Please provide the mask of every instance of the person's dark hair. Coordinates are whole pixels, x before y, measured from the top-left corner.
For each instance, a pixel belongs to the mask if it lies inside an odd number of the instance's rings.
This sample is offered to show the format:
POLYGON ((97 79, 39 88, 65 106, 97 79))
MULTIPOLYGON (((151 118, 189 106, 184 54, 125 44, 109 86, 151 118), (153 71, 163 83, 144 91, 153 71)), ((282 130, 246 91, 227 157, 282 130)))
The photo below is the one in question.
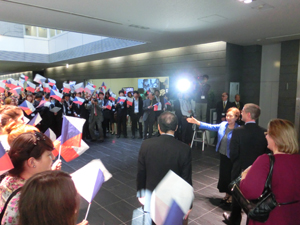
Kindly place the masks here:
POLYGON ((9 121, 9 119, 16 120, 21 116, 23 115, 23 112, 21 108, 14 106, 4 108, 0 113, 1 115, 1 126, 3 127, 7 125, 9 121))
POLYGON ((164 112, 159 116, 158 121, 158 122, 160 129, 163 133, 167 133, 169 131, 176 131, 176 130, 178 123, 177 116, 174 114, 170 112, 164 112))
POLYGON ((138 91, 134 91, 133 94, 139 94, 139 92, 138 91))
POLYGON ((132 97, 132 93, 130 92, 128 92, 127 95, 129 97, 132 97), (129 96, 129 95, 130 95, 131 96, 129 96))
POLYGON ((111 94, 107 91, 105 94, 105 99, 109 99, 110 95, 111 94))
POLYGON ((209 79, 209 76, 205 74, 204 76, 203 74, 203 80, 204 78, 209 79))
POLYGON ((159 90, 155 90, 155 92, 153 93, 159 92, 160 94, 160 91, 159 90))
POLYGON ((42 96, 44 95, 40 92, 38 92, 37 94, 36 92, 35 99, 37 99, 44 97, 42 96))
POLYGON ((45 99, 49 99, 50 97, 50 93, 48 93, 45 95, 45 99))
POLYGON ((250 113, 252 121, 253 120, 257 120, 259 118, 261 111, 259 106, 255 104, 251 103, 246 104, 244 106, 244 110, 246 113, 250 113))
POLYGON ((45 151, 53 151, 54 149, 52 141, 46 136, 42 133, 38 132, 28 132, 20 135, 12 142, 10 150, 8 153, 12 162, 14 167, 13 169, 9 171, 9 174, 13 176, 20 176, 24 169, 24 162, 28 160, 29 158, 33 157, 36 159, 40 159, 40 158, 45 151))
POLYGON ((22 188, 19 204, 19 225, 75 225, 76 223, 80 203, 80 199, 73 181, 72 180, 70 175, 61 171, 47 171, 36 174, 29 179, 22 188))
POLYGON ((124 94, 124 90, 120 90, 119 93, 119 94, 122 93, 124 94))

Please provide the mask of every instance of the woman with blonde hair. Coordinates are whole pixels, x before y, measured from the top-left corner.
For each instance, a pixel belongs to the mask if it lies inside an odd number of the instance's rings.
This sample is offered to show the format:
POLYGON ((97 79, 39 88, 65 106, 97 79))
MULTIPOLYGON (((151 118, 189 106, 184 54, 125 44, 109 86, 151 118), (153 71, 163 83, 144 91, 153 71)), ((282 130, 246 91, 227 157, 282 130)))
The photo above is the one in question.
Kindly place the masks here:
MULTIPOLYGON (((300 163, 300 159, 297 134, 293 124, 289 121, 281 119, 274 119, 269 122, 266 137, 268 143, 268 147, 273 153, 275 158, 272 177, 271 187, 272 191, 276 198, 277 203, 279 204, 275 209, 270 212, 268 220, 264 223, 257 222, 250 219, 248 225, 259 225, 257 224, 271 225, 277 224, 284 225, 300 225, 300 172, 299 167, 300 163)), ((242 179, 240 184, 240 188, 245 197, 250 200, 257 199, 262 194, 267 177, 269 173, 270 165, 269 155, 265 154, 256 159, 252 166, 246 169, 242 174, 242 179)))

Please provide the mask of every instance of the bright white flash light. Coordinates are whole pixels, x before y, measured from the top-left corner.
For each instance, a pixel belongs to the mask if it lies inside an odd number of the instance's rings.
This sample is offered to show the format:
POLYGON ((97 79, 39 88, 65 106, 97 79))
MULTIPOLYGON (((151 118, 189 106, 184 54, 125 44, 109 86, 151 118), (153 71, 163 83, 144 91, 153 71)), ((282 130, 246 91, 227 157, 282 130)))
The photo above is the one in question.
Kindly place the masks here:
POLYGON ((185 79, 182 79, 178 81, 177 85, 177 89, 181 91, 182 92, 186 92, 191 86, 191 84, 189 80, 185 79))

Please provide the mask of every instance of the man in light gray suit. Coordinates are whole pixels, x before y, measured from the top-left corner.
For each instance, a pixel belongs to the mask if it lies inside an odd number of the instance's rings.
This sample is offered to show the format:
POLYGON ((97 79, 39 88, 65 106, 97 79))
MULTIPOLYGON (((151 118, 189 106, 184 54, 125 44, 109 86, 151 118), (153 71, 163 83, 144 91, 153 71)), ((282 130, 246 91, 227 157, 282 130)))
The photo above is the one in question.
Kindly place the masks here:
POLYGON ((97 124, 99 135, 100 142, 103 142, 104 140, 102 125, 103 119, 102 109, 104 106, 100 104, 99 103, 96 96, 94 96, 89 103, 84 106, 89 110, 90 110, 89 123, 89 131, 93 142, 97 140, 96 137, 94 129, 95 124, 97 124))
POLYGON ((148 128, 149 128, 149 135, 148 137, 151 138, 152 136, 153 131, 153 127, 155 120, 155 114, 153 105, 157 103, 156 99, 154 98, 153 93, 150 92, 148 95, 148 99, 144 100, 143 103, 143 107, 144 115, 143 113, 144 129, 144 139, 143 137, 144 141, 147 137, 148 128))

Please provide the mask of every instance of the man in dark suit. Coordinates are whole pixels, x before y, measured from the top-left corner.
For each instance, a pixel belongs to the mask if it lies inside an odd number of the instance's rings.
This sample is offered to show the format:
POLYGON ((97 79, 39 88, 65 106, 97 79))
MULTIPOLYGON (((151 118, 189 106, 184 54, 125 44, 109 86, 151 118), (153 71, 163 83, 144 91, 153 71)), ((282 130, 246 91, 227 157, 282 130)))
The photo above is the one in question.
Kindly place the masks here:
POLYGON ((86 109, 90 110, 89 123, 89 131, 93 142, 97 140, 96 137, 94 130, 95 125, 97 124, 99 135, 100 142, 103 142, 104 140, 102 125, 103 117, 102 111, 102 107, 98 104, 98 101, 96 96, 93 96, 91 101, 87 104, 85 104, 86 109))
POLYGON ((228 97, 228 93, 224 92, 222 95, 222 101, 219 101, 217 104, 216 108, 217 116, 217 121, 215 122, 220 123, 226 120, 226 113, 229 108, 232 107, 232 103, 230 101, 229 103, 228 97))
POLYGON ((63 98, 65 99, 64 103, 63 103, 66 110, 66 116, 74 116, 74 112, 73 103, 70 99, 70 94, 64 94, 63 98))
POLYGON ((139 93, 136 91, 134 91, 133 97, 134 95, 132 107, 129 109, 131 109, 130 116, 131 114, 132 126, 132 136, 133 140, 135 137, 135 133, 137 129, 137 123, 139 123, 139 138, 142 138, 142 124, 140 121, 140 119, 143 115, 143 100, 139 97, 139 93))
MULTIPOLYGON (((88 126, 89 120, 89 116, 90 112, 86 109, 85 104, 88 104, 90 100, 91 99, 87 96, 85 96, 85 100, 82 105, 76 104, 73 103, 74 109, 74 114, 76 117, 83 118, 86 120, 83 126, 82 139, 86 140, 85 141, 90 137, 89 132, 89 124, 88 126)), ((76 94, 76 98, 77 97, 83 98, 81 92, 77 92, 76 94)))
MULTIPOLYGON (((124 138, 127 138, 127 128, 126 124, 127 116, 127 101, 124 102, 120 101, 116 103, 117 119, 117 129, 118 135, 117 133, 117 138, 120 138, 121 133, 121 129, 122 130, 124 138)), ((119 93, 119 97, 125 97, 124 90, 120 90, 119 93)))
MULTIPOLYGON (((231 179, 233 180, 239 176, 243 170, 247 169, 256 160, 258 156, 268 152, 267 145, 267 141, 264 132, 267 130, 257 125, 255 121, 259 118, 260 114, 260 109, 258 105, 252 104, 246 104, 242 111, 242 119, 246 124, 233 130, 232 136, 230 144, 230 158, 233 164, 231 175, 231 179)), ((238 203, 233 198, 232 206, 232 210, 231 215, 224 213, 223 215, 225 220, 228 224, 239 225, 241 221, 241 209, 238 203)))
POLYGON ((148 213, 149 199, 145 192, 151 193, 167 173, 170 169, 192 186, 191 151, 189 146, 175 139, 174 136, 175 130, 177 129, 178 123, 176 115, 170 112, 163 112, 158 119, 158 129, 161 135, 157 137, 143 141, 139 153, 138 161, 137 184, 137 197, 146 199, 144 210, 148 213))
MULTIPOLYGON (((240 111, 241 112, 244 106, 244 105, 240 100, 240 96, 241 95, 237 94, 235 96, 235 101, 233 102, 233 106, 231 107, 235 107, 239 109, 240 111)), ((244 125, 244 122, 241 120, 242 116, 241 114, 240 117, 237 122, 239 125, 244 125)))
POLYGON ((144 141, 147 137, 148 128, 149 128, 149 135, 148 137, 151 138, 152 136, 153 131, 153 127, 155 120, 155 114, 153 105, 157 103, 156 99, 154 98, 153 93, 149 92, 148 97, 148 99, 144 100, 143 105, 143 111, 144 131, 144 141))

